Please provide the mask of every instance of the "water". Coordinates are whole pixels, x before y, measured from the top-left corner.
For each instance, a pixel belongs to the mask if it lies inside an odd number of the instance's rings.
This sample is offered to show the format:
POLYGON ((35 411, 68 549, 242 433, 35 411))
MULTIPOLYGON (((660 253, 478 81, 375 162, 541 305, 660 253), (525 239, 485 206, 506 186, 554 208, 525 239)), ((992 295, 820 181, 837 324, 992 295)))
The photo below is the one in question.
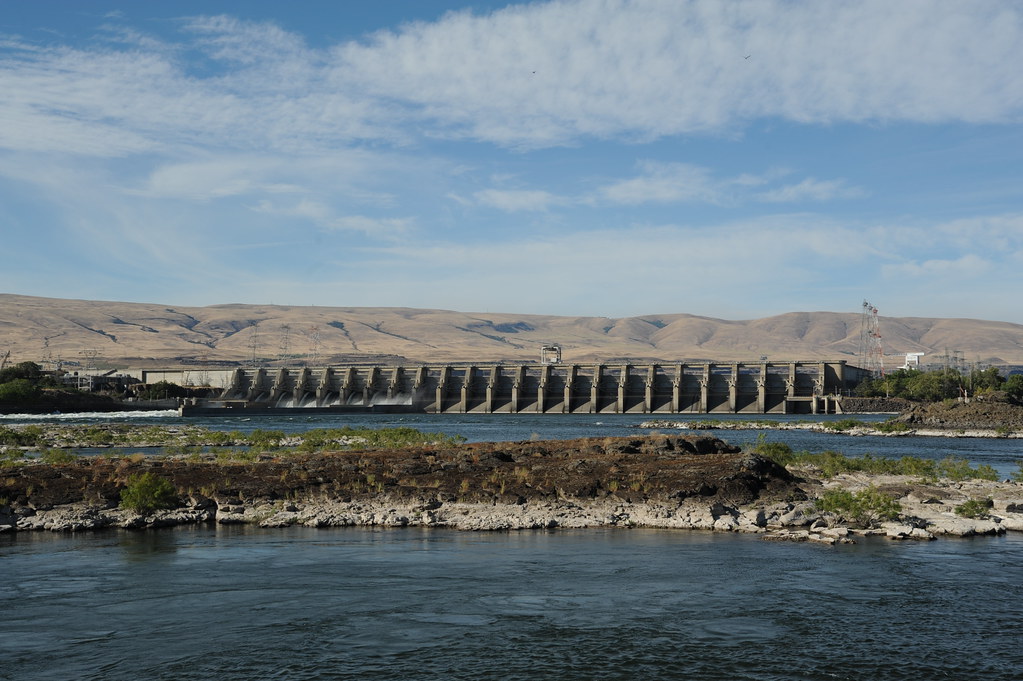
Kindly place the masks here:
MULTIPOLYGON (((567 414, 563 415, 509 414, 423 414, 303 415, 297 410, 295 416, 239 417, 179 417, 176 412, 137 412, 102 414, 22 415, 0 416, 0 425, 39 423, 89 424, 122 422, 172 426, 188 425, 203 426, 214 430, 250 432, 258 428, 295 433, 315 428, 364 427, 380 428, 406 426, 425 431, 466 437, 468 441, 519 441, 533 439, 568 439, 585 437, 632 436, 653 432, 636 428, 640 423, 661 418, 639 414, 567 414)), ((830 450, 853 456, 868 454, 897 458, 908 456, 935 459, 954 457, 969 460, 973 466, 985 464, 993 467, 1002 479, 1020 470, 1018 461, 1023 460, 1023 439, 902 436, 898 437, 858 436, 796 430, 762 431, 708 430, 698 433, 715 436, 738 446, 752 446, 761 435, 769 442, 785 442, 797 451, 820 452, 830 450)), ((734 415, 727 418, 738 421, 770 420, 782 423, 808 420, 807 416, 734 415)), ((858 415, 864 421, 884 421, 887 415, 858 415)), ((842 420, 848 416, 822 416, 813 420, 842 420)), ((103 450, 81 450, 84 454, 110 452, 103 450)), ((719 416, 695 415, 693 421, 719 416)), ((688 417, 674 416, 670 420, 688 420, 688 417)), ((148 451, 137 448, 131 451, 148 451)))
MULTIPOLYGON (((93 680, 413 679, 420 680, 552 679, 851 680, 943 679, 996 681, 1023 678, 1023 583, 1023 535, 901 544, 875 538, 837 547, 763 542, 757 536, 650 530, 599 530, 465 534, 441 529, 287 528, 218 526, 134 532, 116 531, 74 534, 25 533, 0 535, 0 680, 93 680)), ((184 420, 167 415, 64 416, 59 420, 88 423, 99 420, 201 425, 221 430, 278 429, 293 432, 319 427, 400 425, 464 436, 473 441, 636 435, 641 415, 386 415, 184 420)), ((798 431, 765 431, 764 436, 802 449, 937 457, 951 454, 1014 471, 1021 440, 853 437, 798 431)), ((753 442, 757 431, 710 431, 738 445, 753 442)), ((37 417, 7 417, 0 423, 29 422, 37 417)))
POLYGON ((1023 556, 1023 537, 904 543, 875 540, 839 547, 764 542, 753 536, 653 530, 600 530, 469 534, 437 529, 263 529, 221 527, 70 535, 0 536, 0 563, 5 577, 0 599, 5 618, 0 643, 0 678, 13 680, 332 679, 580 679, 822 680, 1019 679, 1023 673, 1023 588, 1018 578, 1023 556))

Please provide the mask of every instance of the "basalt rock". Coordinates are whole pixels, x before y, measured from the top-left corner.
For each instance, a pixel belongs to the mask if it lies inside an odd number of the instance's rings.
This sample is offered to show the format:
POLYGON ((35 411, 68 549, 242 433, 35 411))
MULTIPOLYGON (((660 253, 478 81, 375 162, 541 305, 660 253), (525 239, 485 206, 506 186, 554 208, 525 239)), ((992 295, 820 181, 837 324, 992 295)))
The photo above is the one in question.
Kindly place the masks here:
POLYGON ((968 402, 931 403, 916 405, 900 414, 896 419, 915 428, 936 428, 952 431, 978 429, 988 430, 1023 431, 1023 406, 1015 404, 1005 398, 980 396, 968 402))
MULTIPOLYGON (((0 471, 0 496, 8 500, 7 515, 23 512, 25 518, 12 524, 24 529, 60 528, 81 529, 106 523, 125 527, 163 521, 120 518, 109 519, 128 480, 149 471, 170 481, 179 492, 183 520, 213 518, 219 523, 284 521, 276 509, 252 510, 264 505, 307 503, 369 503, 381 498, 435 512, 440 504, 460 503, 505 508, 501 517, 535 514, 539 504, 572 501, 591 504, 605 500, 613 504, 678 507, 682 503, 741 505, 763 498, 800 496, 797 480, 782 466, 708 436, 657 435, 642 437, 467 444, 456 447, 422 447, 397 450, 291 453, 245 462, 225 462, 213 458, 82 458, 73 463, 16 465, 0 471), (83 506, 74 518, 57 516, 45 511, 73 504, 83 506)), ((540 516, 482 523, 503 526, 562 524, 555 517, 540 516)), ((346 523, 382 522, 389 525, 395 518, 376 509, 369 516, 342 514, 346 523)))

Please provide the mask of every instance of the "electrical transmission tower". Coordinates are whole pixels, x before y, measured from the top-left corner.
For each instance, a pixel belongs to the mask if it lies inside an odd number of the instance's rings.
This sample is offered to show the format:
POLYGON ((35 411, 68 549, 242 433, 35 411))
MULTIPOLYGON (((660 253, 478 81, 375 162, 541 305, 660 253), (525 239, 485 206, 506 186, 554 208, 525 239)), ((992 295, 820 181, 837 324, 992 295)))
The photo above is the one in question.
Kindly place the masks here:
POLYGON ((860 349, 861 368, 869 372, 871 376, 878 377, 884 375, 883 356, 881 334, 879 329, 878 310, 868 302, 864 301, 862 307, 860 349))
POLYGON ((321 340, 320 329, 318 325, 313 325, 308 329, 307 333, 309 337, 311 346, 311 356, 309 366, 317 366, 319 360, 319 356, 321 348, 321 340))
POLYGON ((282 365, 284 365, 290 357, 290 335, 291 327, 287 324, 282 324, 280 327, 279 350, 279 360, 282 365))
POLYGON ((257 359, 260 348, 259 329, 257 321, 251 327, 252 331, 249 340, 249 345, 251 349, 251 366, 257 366, 257 359))

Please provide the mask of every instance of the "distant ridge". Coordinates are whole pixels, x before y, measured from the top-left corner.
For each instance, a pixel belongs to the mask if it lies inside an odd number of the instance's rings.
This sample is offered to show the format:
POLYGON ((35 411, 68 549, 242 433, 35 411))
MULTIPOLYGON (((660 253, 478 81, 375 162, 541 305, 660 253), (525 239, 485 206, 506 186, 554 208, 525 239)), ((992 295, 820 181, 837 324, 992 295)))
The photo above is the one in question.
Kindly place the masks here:
MULTIPOLYGON (((0 293, 0 356, 10 350, 10 362, 51 359, 67 362, 91 362, 100 367, 203 365, 220 366, 256 362, 324 365, 356 361, 424 363, 439 362, 536 362, 541 344, 560 343, 566 362, 754 361, 765 355, 771 360, 859 360, 861 318, 858 312, 795 312, 753 320, 733 321, 678 313, 619 318, 480 313, 406 308, 314 307, 232 304, 192 307, 157 304, 54 299, 0 293)), ((938 362, 940 357, 955 353, 967 364, 1023 365, 1023 325, 985 320, 881 317, 880 324, 885 355, 924 351, 926 361, 938 362)))

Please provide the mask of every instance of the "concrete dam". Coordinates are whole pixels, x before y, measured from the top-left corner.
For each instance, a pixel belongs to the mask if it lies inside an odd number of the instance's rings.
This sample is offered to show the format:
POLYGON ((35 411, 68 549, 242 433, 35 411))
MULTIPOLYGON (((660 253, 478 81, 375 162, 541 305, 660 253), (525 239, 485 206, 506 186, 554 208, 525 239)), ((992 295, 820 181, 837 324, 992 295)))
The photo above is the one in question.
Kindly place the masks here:
POLYGON ((234 370, 218 398, 191 401, 182 408, 182 414, 229 410, 266 410, 311 408, 320 411, 398 411, 428 413, 716 413, 811 414, 836 412, 839 395, 850 390, 865 372, 842 361, 764 362, 751 363, 601 364, 545 364, 523 365, 483 364, 408 366, 357 365, 321 368, 251 368, 234 370))

